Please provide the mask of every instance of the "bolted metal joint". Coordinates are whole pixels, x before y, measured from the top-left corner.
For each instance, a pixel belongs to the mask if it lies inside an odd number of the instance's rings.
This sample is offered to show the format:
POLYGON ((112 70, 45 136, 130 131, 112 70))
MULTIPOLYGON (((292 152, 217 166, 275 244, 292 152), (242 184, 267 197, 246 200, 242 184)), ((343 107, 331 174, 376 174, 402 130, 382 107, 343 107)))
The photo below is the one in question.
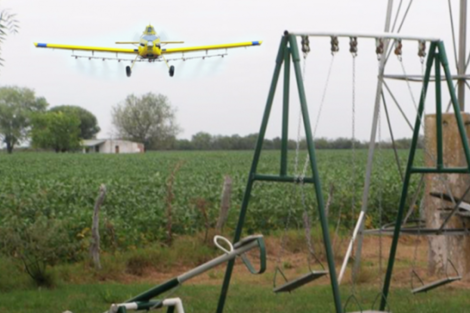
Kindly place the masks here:
POLYGON ((330 41, 331 47, 331 52, 333 56, 336 52, 340 51, 339 50, 339 44, 338 37, 336 36, 332 36, 330 41))
POLYGON ((350 49, 349 50, 353 57, 357 57, 358 47, 357 37, 350 37, 350 43, 349 41, 350 47, 350 49))
POLYGON ((395 47, 394 52, 395 54, 398 58, 400 61, 402 58, 402 41, 401 39, 397 39, 395 42, 395 47))
POLYGON ((384 52, 384 42, 383 38, 376 38, 376 50, 377 58, 380 62, 380 60, 384 52))
POLYGON ((420 57, 421 63, 423 63, 426 56, 426 42, 423 40, 419 40, 418 43, 418 56, 420 57))
POLYGON ((307 36, 301 36, 301 49, 303 53, 305 59, 310 51, 309 41, 309 37, 307 36))

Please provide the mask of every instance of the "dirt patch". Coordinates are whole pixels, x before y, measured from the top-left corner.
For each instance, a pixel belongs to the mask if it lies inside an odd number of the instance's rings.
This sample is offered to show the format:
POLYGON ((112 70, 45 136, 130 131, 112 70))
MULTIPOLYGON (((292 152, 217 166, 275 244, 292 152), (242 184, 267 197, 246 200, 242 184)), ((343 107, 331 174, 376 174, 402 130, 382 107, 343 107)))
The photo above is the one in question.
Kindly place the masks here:
MULTIPOLYGON (((287 244, 280 260, 278 262, 280 247, 280 239, 276 237, 265 237, 267 253, 267 271, 262 275, 251 275, 247 270, 241 260, 237 259, 232 276, 233 281, 262 285, 272 285, 275 268, 279 266, 288 278, 294 278, 306 273, 308 269, 308 261, 307 246, 300 250, 297 246, 292 250, 287 244)), ((428 245, 426 240, 422 238, 418 239, 414 236, 401 236, 397 252, 393 276, 393 286, 405 287, 410 286, 412 268, 416 271, 426 283, 442 277, 435 277, 427 276, 427 269, 428 245)), ((388 263, 388 258, 391 242, 391 237, 368 236, 364 239, 361 271, 358 275, 357 283, 370 284, 380 286, 388 263)), ((175 277, 191 269, 191 267, 177 265, 160 270, 153 268, 146 268, 142 274, 137 276, 124 273, 118 281, 129 284, 139 282, 153 283, 157 284, 175 277)), ((225 274, 225 266, 221 265, 192 279, 189 284, 221 285, 225 274)), ((312 269, 321 269, 323 264, 327 268, 327 263, 321 242, 313 242, 322 265, 314 261, 311 265, 312 269)), ((337 271, 338 272, 348 244, 346 239, 341 244, 337 246, 335 250, 337 271)), ((470 279, 452 284, 453 288, 470 288, 470 279)), ((249 255, 254 266, 259 266, 258 251, 251 251, 249 255)), ((346 283, 351 283, 351 269, 353 264, 351 260, 345 275, 346 283)), ((329 277, 324 277, 315 282, 315 284, 330 284, 329 277)))

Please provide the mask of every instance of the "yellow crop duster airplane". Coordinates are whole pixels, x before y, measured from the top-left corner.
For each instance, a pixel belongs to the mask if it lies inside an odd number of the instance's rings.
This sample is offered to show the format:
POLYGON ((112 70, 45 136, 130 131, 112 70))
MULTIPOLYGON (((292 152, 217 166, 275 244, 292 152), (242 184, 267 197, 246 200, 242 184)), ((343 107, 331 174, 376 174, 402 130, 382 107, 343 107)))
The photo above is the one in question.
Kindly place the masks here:
POLYGON ((114 48, 96 47, 69 45, 42 43, 34 43, 36 47, 43 48, 62 49, 76 51, 91 51, 93 56, 85 56, 71 55, 76 58, 102 59, 120 60, 127 60, 119 58, 117 54, 131 54, 136 56, 131 65, 126 67, 126 73, 129 78, 133 67, 137 61, 146 61, 151 62, 163 60, 167 66, 171 77, 174 75, 175 67, 168 64, 169 59, 164 56, 170 54, 183 53, 181 59, 202 58, 217 56, 223 56, 227 54, 209 55, 208 50, 218 50, 261 45, 262 41, 256 41, 226 44, 213 45, 189 47, 175 48, 163 48, 163 45, 170 44, 175 44, 184 43, 181 41, 161 41, 153 26, 149 25, 145 29, 139 42, 116 42, 116 44, 131 44, 138 45, 137 49, 114 48), (99 52, 116 53, 116 58, 109 58, 95 57, 93 52, 99 52), (188 58, 183 54, 198 51, 207 51, 205 56, 190 57, 188 58))

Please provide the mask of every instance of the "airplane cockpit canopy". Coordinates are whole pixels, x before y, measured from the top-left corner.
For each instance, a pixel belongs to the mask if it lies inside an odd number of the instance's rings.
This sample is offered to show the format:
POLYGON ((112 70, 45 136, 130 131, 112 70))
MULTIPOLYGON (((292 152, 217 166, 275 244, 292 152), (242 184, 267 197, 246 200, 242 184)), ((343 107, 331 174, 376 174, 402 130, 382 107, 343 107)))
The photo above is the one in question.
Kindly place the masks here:
POLYGON ((154 40, 158 39, 158 36, 154 35, 144 35, 143 34, 142 39, 149 42, 153 42, 154 40))
POLYGON ((141 38, 141 46, 147 45, 150 42, 152 42, 159 38, 158 37, 153 26, 149 25, 148 25, 143 33, 142 37, 141 38))
POLYGON ((143 33, 145 34, 143 35, 155 35, 156 33, 154 27, 150 25, 148 25, 143 33))

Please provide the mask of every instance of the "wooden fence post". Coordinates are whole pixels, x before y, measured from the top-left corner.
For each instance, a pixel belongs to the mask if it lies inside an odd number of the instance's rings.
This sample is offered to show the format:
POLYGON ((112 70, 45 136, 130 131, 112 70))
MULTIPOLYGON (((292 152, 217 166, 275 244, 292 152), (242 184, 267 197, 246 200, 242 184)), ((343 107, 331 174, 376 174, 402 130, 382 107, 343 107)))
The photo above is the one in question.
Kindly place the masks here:
POLYGON ((103 183, 100 187, 100 192, 95 202, 93 217, 92 226, 92 238, 90 248, 90 253, 94 264, 96 269, 101 269, 100 258, 99 254, 100 250, 100 246, 99 223, 99 211, 102 204, 105 198, 106 192, 106 187, 103 183))
POLYGON ((232 180, 230 176, 226 175, 224 178, 223 190, 222 191, 221 204, 219 216, 216 226, 216 230, 219 234, 221 232, 226 221, 228 216, 228 211, 230 207, 230 203, 232 190, 232 180))
POLYGON ((173 240, 172 231, 172 220, 173 212, 172 203, 174 199, 174 195, 173 188, 175 181, 177 173, 183 164, 184 162, 183 161, 179 161, 174 167, 168 178, 166 182, 167 191, 166 198, 166 208, 167 226, 166 224, 167 232, 167 244, 170 245, 172 244, 172 238, 173 240))

